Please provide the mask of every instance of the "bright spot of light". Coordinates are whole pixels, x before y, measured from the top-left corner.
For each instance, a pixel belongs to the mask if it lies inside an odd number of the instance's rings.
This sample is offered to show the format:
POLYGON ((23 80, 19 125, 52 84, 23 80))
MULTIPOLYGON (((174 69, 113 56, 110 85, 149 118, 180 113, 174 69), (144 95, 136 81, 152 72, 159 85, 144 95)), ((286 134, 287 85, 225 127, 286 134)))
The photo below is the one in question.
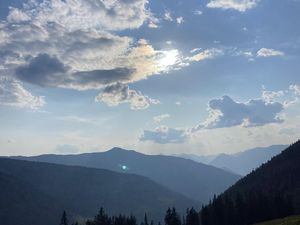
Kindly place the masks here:
POLYGON ((161 68, 161 69, 165 71, 171 69, 169 68, 179 63, 180 59, 180 55, 177 49, 172 49, 174 50, 162 51, 160 56, 158 60, 158 63, 161 68))
POLYGON ((122 165, 122 170, 126 170, 127 168, 127 166, 126 165, 122 165))

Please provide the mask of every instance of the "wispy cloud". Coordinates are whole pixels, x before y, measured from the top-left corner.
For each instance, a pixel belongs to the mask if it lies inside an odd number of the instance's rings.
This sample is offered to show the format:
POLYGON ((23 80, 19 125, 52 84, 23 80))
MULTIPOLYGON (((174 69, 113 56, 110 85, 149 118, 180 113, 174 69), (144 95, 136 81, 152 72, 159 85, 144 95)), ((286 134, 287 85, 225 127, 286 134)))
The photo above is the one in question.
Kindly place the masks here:
POLYGON ((39 109, 46 104, 46 103, 43 96, 34 96, 23 87, 21 82, 18 81, 14 79, 7 77, 0 77, 0 104, 2 105, 15 106, 21 108, 28 108, 33 110, 37 110, 39 109))
POLYGON ((181 129, 177 129, 171 128, 164 126, 160 126, 155 129, 155 131, 153 131, 145 130, 143 134, 140 138, 140 141, 146 142, 144 141, 149 141, 160 144, 166 144, 183 143, 185 140, 186 139, 185 130, 181 129))
POLYGON ((162 121, 171 117, 170 114, 163 114, 161 115, 160 115, 153 117, 154 122, 156 123, 160 123, 162 121))
POLYGON ((236 10, 242 12, 244 12, 256 6, 260 0, 211 0, 207 5, 208 8, 219 8, 227 10, 227 9, 231 9, 236 10))
POLYGON ((285 55, 284 52, 278 50, 266 48, 261 48, 261 49, 257 51, 257 56, 260 57, 268 57, 277 56, 281 56, 285 55))
MULTIPOLYGON (((223 50, 214 48, 210 48, 212 49, 207 49, 194 55, 190 57, 189 58, 190 61, 201 61, 207 59, 212 59, 216 57, 221 56, 224 54, 223 50)), ((193 49, 192 52, 195 52, 196 50, 197 49, 193 49)))

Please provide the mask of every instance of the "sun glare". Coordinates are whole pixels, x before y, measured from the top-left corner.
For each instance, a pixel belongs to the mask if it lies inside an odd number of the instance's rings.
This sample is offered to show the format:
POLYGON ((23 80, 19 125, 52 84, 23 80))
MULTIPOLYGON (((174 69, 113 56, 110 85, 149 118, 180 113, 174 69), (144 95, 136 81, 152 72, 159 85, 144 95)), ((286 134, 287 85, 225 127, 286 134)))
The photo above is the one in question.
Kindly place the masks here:
POLYGON ((171 67, 178 63, 179 59, 179 54, 178 50, 174 49, 175 50, 162 51, 161 57, 160 57, 158 61, 159 65, 160 66, 162 70, 169 70, 170 68, 171 67))

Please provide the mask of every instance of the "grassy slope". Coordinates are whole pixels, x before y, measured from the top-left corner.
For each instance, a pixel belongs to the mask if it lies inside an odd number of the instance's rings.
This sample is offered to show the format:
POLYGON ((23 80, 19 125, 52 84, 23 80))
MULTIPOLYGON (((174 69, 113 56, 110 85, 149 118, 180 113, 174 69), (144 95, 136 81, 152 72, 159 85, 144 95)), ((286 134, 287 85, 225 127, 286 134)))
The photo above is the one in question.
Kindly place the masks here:
POLYGON ((281 219, 274 220, 261 223, 257 224, 254 225, 300 225, 300 215, 298 216, 294 216, 288 217, 281 219))

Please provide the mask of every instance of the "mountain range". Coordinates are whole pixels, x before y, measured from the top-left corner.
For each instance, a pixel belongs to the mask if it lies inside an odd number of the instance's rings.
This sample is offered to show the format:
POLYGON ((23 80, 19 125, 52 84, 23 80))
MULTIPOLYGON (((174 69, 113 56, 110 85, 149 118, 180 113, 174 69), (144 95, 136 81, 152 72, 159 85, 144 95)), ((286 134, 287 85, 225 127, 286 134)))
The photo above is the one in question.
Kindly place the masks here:
POLYGON ((120 213, 129 214, 133 214, 141 220, 146 212, 151 218, 157 220, 162 220, 165 210, 169 207, 175 207, 182 211, 189 207, 200 208, 200 203, 168 189, 160 185, 145 177, 132 174, 119 173, 107 170, 81 167, 77 166, 68 166, 36 162, 0 158, 0 218, 1 224, 10 225, 22 224, 23 225, 52 225, 57 222, 63 210, 67 210, 70 216, 77 220, 94 216, 102 206, 110 213, 116 215, 120 213))
POLYGON ((190 159, 199 162, 214 166, 225 170, 234 173, 244 176, 251 172, 253 170, 257 168, 261 165, 280 153, 288 146, 286 145, 274 145, 266 147, 259 147, 247 150, 233 154, 225 154, 225 153, 214 155, 202 155, 184 154, 176 155, 179 157, 190 159))
POLYGON ((95 168, 107 169, 113 171, 129 174, 136 174, 144 176, 162 185, 171 190, 184 195, 190 199, 194 199, 202 203, 206 203, 216 194, 221 193, 241 178, 240 176, 209 165, 178 157, 158 155, 147 155, 133 151, 121 149, 122 148, 114 148, 106 152, 90 153, 75 155, 43 155, 32 157, 14 157, 14 159, 18 159, 67 165, 73 165, 95 168))

